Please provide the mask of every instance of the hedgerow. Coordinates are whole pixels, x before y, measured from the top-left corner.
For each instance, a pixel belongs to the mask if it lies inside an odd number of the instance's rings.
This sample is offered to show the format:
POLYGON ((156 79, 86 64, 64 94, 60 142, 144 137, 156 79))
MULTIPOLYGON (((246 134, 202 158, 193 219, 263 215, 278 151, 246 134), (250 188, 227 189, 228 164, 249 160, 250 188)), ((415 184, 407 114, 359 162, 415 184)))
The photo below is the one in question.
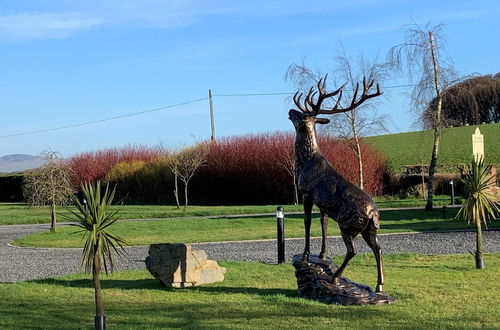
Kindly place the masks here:
MULTIPOLYGON (((207 152, 205 165, 198 169, 190 184, 190 204, 213 205, 236 205, 293 203, 294 189, 293 178, 288 170, 293 159, 295 134, 277 132, 265 134, 228 137, 220 139, 215 142, 206 143, 207 152)), ((142 147, 138 150, 127 146, 126 150, 114 149, 79 155, 70 160, 75 172, 81 171, 77 180, 93 181, 104 178, 112 184, 117 184, 117 194, 127 202, 144 203, 175 203, 173 191, 174 187, 173 176, 168 165, 170 158, 164 155, 161 158, 159 152, 154 149, 142 147)), ((343 142, 330 136, 319 136, 318 142, 323 153, 337 171, 351 182, 357 183, 357 160, 352 150, 343 142)), ((365 144, 361 144, 364 166, 364 174, 365 190, 369 193, 375 195, 382 193, 385 168, 385 159, 381 154, 365 144)))
POLYGON ((72 157, 67 160, 69 165, 74 173, 73 180, 73 184, 78 188, 82 182, 93 182, 105 179, 106 174, 118 163, 128 162, 140 160, 146 163, 151 162, 159 157, 162 153, 158 149, 140 145, 131 145, 121 148, 114 148, 96 151, 82 153, 72 157))

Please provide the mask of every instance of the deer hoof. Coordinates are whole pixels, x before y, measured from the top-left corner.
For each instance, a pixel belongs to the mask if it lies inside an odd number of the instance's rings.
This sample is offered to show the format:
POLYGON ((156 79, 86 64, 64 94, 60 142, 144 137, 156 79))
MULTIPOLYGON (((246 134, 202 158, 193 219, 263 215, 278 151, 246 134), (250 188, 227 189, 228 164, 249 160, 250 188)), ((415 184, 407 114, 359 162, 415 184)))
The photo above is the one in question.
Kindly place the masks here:
POLYGON ((332 280, 332 284, 337 285, 339 284, 339 277, 333 277, 332 280))
POLYGON ((376 292, 383 292, 383 285, 380 284, 376 286, 376 292))
POLYGON ((319 255, 319 259, 323 260, 324 258, 325 260, 325 253, 323 252, 322 251, 319 255))
POLYGON ((308 252, 304 252, 302 255, 302 261, 308 261, 309 259, 309 254, 308 252))

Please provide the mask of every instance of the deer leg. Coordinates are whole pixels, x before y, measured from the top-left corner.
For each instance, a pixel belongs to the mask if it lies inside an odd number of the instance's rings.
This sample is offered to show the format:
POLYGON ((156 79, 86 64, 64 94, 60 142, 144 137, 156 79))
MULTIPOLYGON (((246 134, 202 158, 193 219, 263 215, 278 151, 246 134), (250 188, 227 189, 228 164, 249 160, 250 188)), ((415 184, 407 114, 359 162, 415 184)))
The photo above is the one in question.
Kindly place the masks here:
POLYGON ((322 238, 322 243, 321 250, 319 256, 320 259, 324 259, 325 258, 326 250, 327 230, 328 222, 328 217, 326 213, 326 212, 321 211, 321 218, 322 238))
POLYGON ((338 284, 339 279, 348 263, 356 254, 353 243, 352 239, 353 239, 349 234, 343 233, 342 232, 342 237, 344 241, 347 251, 343 262, 339 268, 334 272, 333 277, 333 283, 338 284))
POLYGON ((377 268, 377 273, 378 277, 377 281, 376 292, 383 292, 383 281, 384 283, 383 275, 382 256, 382 252, 380 247, 378 243, 376 232, 377 230, 374 225, 370 223, 370 225, 362 232, 362 236, 368 245, 372 250, 374 254, 376 260, 377 268))
POLYGON ((307 260, 309 259, 310 251, 310 229, 311 225, 312 209, 313 204, 312 199, 307 196, 304 196, 304 217, 305 239, 305 244, 304 251, 302 255, 302 260, 308 261, 307 260))

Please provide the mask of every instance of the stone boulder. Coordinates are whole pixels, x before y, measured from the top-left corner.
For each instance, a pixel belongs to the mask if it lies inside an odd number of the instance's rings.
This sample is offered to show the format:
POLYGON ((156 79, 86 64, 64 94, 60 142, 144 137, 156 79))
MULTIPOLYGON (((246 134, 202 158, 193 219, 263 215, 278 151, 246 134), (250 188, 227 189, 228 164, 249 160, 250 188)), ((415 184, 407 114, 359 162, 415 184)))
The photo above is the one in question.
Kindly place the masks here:
POLYGON ((226 269, 218 265, 216 261, 212 260, 208 260, 205 251, 201 250, 192 250, 191 245, 180 243, 166 243, 162 244, 151 244, 149 250, 149 255, 146 259, 146 267, 151 274, 160 281, 162 285, 169 287, 182 288, 223 281, 226 269))
POLYGON ((350 305, 381 304, 393 303, 395 299, 383 293, 379 293, 372 291, 370 287, 352 282, 347 279, 342 277, 337 284, 332 284, 333 274, 337 267, 329 258, 321 259, 317 256, 313 255, 309 256, 309 261, 303 261, 301 255, 295 255, 292 263, 295 268, 295 274, 297 279, 298 291, 299 297, 318 301, 329 304, 350 305))

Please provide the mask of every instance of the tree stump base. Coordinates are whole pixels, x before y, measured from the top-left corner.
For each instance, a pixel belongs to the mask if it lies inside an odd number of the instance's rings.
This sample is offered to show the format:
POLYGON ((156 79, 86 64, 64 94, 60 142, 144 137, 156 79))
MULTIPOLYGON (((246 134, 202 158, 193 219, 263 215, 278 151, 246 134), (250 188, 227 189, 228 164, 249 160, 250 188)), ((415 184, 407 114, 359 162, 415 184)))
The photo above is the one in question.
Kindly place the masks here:
POLYGON ((383 293, 375 292, 369 287, 361 284, 355 283, 345 278, 340 278, 338 284, 332 284, 333 274, 338 267, 329 258, 321 259, 316 255, 311 255, 308 261, 303 261, 301 255, 295 255, 292 263, 295 268, 295 274, 297 279, 298 291, 299 297, 322 302, 327 304, 350 305, 383 304, 393 303, 395 299, 383 293))

